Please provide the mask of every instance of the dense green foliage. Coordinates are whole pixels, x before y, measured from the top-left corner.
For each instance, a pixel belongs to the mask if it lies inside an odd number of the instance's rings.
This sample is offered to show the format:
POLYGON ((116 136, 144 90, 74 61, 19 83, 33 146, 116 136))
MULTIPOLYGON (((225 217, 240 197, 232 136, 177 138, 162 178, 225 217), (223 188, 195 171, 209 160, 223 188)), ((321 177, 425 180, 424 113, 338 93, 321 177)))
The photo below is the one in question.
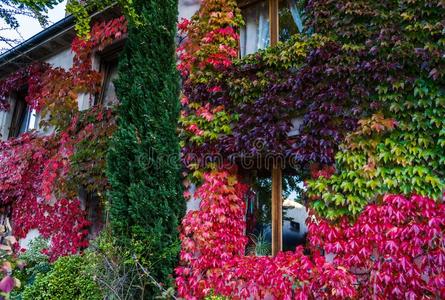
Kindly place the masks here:
POLYGON ((331 177, 320 177, 308 184, 312 195, 321 194, 322 198, 314 203, 314 207, 321 213, 330 218, 349 213, 356 215, 371 201, 381 201, 378 197, 388 193, 397 194, 418 194, 440 199, 445 185, 445 177, 443 172, 445 165, 444 113, 445 105, 445 95, 431 80, 417 80, 412 85, 394 90, 381 89, 379 93, 379 99, 390 107, 391 113, 395 115, 396 119, 385 119, 382 114, 375 115, 371 118, 360 121, 360 130, 349 135, 346 142, 341 147, 343 151, 337 152, 336 159, 338 172, 331 177))
MULTIPOLYGON (((119 64, 119 78, 115 84, 118 97, 121 101, 117 118, 117 129, 110 144, 108 159, 108 175, 111 188, 110 193, 110 220, 114 234, 123 246, 127 247, 129 256, 136 255, 138 260, 156 281, 168 284, 171 280, 170 274, 177 262, 179 247, 177 227, 185 209, 185 202, 182 196, 179 159, 179 145, 176 133, 176 126, 179 113, 179 80, 175 67, 174 40, 177 15, 177 1, 173 0, 159 2, 154 0, 146 1, 135 1, 135 8, 141 15, 141 25, 129 24, 128 40, 119 64)), ((153 298, 158 292, 158 288, 152 285, 144 297, 153 298)))
POLYGON ((94 274, 94 278, 102 294, 104 299, 137 299, 139 294, 142 292, 148 280, 141 271, 135 261, 126 259, 124 253, 125 249, 117 243, 116 239, 112 235, 112 233, 109 227, 105 227, 98 237, 92 243, 85 253, 88 257, 88 269, 91 274, 94 274))
POLYGON ((99 300, 103 298, 93 279, 92 275, 87 272, 88 263, 85 256, 74 255, 59 258, 54 265, 53 269, 46 274, 42 273, 37 275, 34 283, 26 287, 22 295, 24 300, 99 300))

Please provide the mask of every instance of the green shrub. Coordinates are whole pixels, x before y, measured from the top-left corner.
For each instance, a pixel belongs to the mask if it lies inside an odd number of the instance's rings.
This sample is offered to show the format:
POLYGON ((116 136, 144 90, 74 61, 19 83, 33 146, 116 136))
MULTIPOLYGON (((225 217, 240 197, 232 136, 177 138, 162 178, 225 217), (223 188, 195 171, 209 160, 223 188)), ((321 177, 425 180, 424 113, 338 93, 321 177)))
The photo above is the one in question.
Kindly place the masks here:
POLYGON ((33 284, 25 287, 22 296, 24 300, 79 300, 83 299, 94 300, 98 300, 102 299, 101 294, 93 279, 92 274, 86 271, 88 268, 88 259, 83 256, 75 255, 60 258, 56 261, 52 270, 45 274, 37 274, 33 284))
POLYGON ((105 227, 98 237, 91 243, 89 248, 85 253, 88 257, 89 263, 87 267, 89 269, 89 273, 94 274, 94 278, 102 294, 104 299, 111 300, 121 300, 138 299, 138 295, 142 294, 141 290, 148 284, 146 279, 141 273, 134 261, 127 254, 125 249, 119 245, 113 236, 109 228, 105 227))
POLYGON ((43 275, 47 273, 52 270, 52 266, 49 261, 49 257, 41 252, 48 247, 48 241, 42 237, 38 237, 30 242, 29 247, 27 251, 19 255, 19 259, 25 266, 22 270, 18 270, 15 272, 16 276, 21 282, 21 288, 12 292, 11 295, 11 299, 16 300, 21 300, 23 295, 22 294, 25 288, 33 284, 38 274, 42 274, 43 275))
POLYGON ((35 279, 38 274, 45 274, 52 270, 52 266, 49 261, 49 257, 42 252, 42 251, 48 247, 48 241, 42 237, 38 237, 30 242, 28 250, 20 255, 19 259, 25 263, 25 268, 19 272, 18 277, 24 285, 29 285, 33 283, 35 279))

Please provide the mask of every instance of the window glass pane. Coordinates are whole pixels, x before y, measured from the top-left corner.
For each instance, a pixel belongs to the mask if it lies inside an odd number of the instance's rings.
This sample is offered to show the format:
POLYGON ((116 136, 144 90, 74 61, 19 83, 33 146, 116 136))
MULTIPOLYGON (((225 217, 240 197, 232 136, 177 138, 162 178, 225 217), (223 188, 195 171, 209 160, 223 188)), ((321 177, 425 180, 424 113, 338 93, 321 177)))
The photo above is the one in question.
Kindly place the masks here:
MULTIPOLYGON (((272 181, 271 177, 255 177, 251 183, 251 191, 247 200, 247 213, 246 217, 247 225, 247 235, 249 238, 249 244, 247 250, 247 254, 252 255, 271 255, 272 229, 272 220, 271 216, 272 204, 272 181)), ((283 251, 294 251, 298 245, 304 245, 306 241, 307 230, 306 223, 308 212, 304 204, 303 194, 304 190, 303 181, 297 176, 288 175, 283 176, 282 187, 283 210, 282 213, 282 231, 283 251)))
POLYGON ((25 97, 22 93, 18 93, 15 98, 14 108, 11 123, 9 130, 9 137, 18 137, 20 133, 21 133, 25 132, 27 128, 28 112, 28 107, 24 99, 25 97))
POLYGON ((34 108, 31 112, 30 117, 28 129, 29 130, 37 129, 37 113, 35 109, 34 108))
POLYGON ((304 204, 303 194, 304 188, 302 180, 296 176, 283 176, 283 217, 282 215, 283 223, 283 251, 294 251, 298 245, 304 245, 305 243, 307 233, 306 220, 308 216, 308 212, 304 204))
POLYGON ((125 44, 121 41, 120 42, 114 43, 98 53, 98 57, 100 62, 100 72, 102 76, 102 80, 101 91, 96 95, 94 103, 95 105, 100 104, 107 106, 113 105, 118 103, 114 85, 114 81, 118 76, 118 67, 119 55, 122 50, 125 44))
POLYGON ((118 60, 114 60, 107 63, 106 72, 107 72, 106 77, 103 88, 104 88, 103 104, 105 105, 109 105, 114 104, 118 102, 113 81, 117 78, 118 74, 118 60))
POLYGON ((29 128, 29 123, 31 116, 31 111, 26 105, 25 111, 23 114, 23 115, 20 126, 19 133, 20 134, 27 132, 29 128))
POLYGON ((244 16, 245 26, 241 28, 240 37, 240 46, 241 56, 244 56, 248 54, 254 53, 260 49, 263 49, 269 46, 270 42, 269 22, 268 1, 260 1, 253 4, 249 5, 242 10, 243 18, 244 16))
POLYGON ((301 9, 297 6, 297 0, 281 0, 279 4, 279 35, 280 41, 285 41, 289 40, 291 36, 298 33, 302 33, 304 31, 302 17, 302 13, 301 9))
POLYGON ((246 217, 247 225, 247 235, 249 238, 249 243, 247 249, 247 254, 260 256, 271 255, 271 199, 272 181, 270 177, 264 178, 257 177, 252 180, 250 193, 247 202, 247 213, 246 217))

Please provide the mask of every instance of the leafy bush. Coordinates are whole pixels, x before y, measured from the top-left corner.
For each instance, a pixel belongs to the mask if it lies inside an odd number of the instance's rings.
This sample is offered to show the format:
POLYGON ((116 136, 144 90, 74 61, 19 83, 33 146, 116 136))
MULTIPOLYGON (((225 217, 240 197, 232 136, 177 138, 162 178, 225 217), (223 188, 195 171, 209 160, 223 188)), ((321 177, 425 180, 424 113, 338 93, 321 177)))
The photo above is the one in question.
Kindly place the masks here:
POLYGON ((42 237, 38 237, 33 240, 30 243, 28 250, 20 255, 19 254, 19 258, 26 267, 16 273, 18 279, 22 282, 22 286, 20 290, 14 291, 11 295, 12 299, 22 299, 22 294, 25 288, 33 284, 38 274, 45 274, 52 270, 52 266, 49 261, 49 257, 41 251, 48 248, 48 241, 42 237))
POLYGON ((23 300, 80 300, 84 299, 93 300, 101 300, 102 296, 98 287, 94 281, 92 274, 87 271, 89 263, 86 256, 74 255, 59 258, 55 263, 53 269, 49 272, 45 274, 37 274, 34 283, 24 288, 23 295, 23 300))

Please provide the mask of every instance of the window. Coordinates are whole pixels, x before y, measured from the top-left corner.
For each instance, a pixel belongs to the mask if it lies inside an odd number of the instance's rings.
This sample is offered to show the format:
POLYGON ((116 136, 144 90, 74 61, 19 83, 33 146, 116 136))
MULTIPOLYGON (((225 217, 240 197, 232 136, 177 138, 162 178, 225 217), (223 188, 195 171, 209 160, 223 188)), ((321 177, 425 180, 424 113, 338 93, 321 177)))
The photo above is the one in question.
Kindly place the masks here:
POLYGON ((25 100, 25 93, 26 89, 24 89, 17 93, 15 97, 14 107, 13 112, 11 123, 9 130, 9 138, 17 137, 21 134, 36 128, 37 118, 36 111, 30 108, 27 104, 25 100))
POLYGON ((287 41, 293 34, 304 32, 302 17, 302 12, 297 4, 297 0, 262 0, 258 1, 252 0, 239 1, 245 23, 245 25, 240 32, 240 51, 242 56, 253 53, 270 45, 274 38, 271 38, 274 32, 271 27, 270 17, 274 22, 278 21, 276 31, 276 36, 281 41, 287 41))
POLYGON ((246 6, 242 11, 243 16, 245 23, 245 27, 241 28, 240 35, 241 44, 240 46, 241 56, 253 53, 260 49, 263 49, 269 46, 270 42, 269 17, 268 6, 268 1, 260 1, 246 6))
POLYGON ((123 44, 119 42, 108 47, 99 53, 100 67, 100 71, 102 75, 102 82, 100 94, 96 95, 94 104, 98 104, 109 105, 116 104, 118 101, 113 81, 117 78, 118 72, 118 57, 123 47, 123 44))
POLYGON ((103 209, 99 196, 95 193, 88 193, 86 197, 85 210, 87 214, 87 218, 91 223, 89 230, 89 236, 92 238, 96 238, 102 230, 104 226, 103 213, 102 215, 103 209))
POLYGON ((82 208, 86 213, 87 218, 91 223, 89 227, 89 238, 92 239, 96 238, 102 230, 104 226, 105 222, 103 212, 103 206, 99 196, 95 192, 91 192, 87 191, 84 187, 79 187, 79 198, 82 204, 82 208))
POLYGON ((272 233, 271 228, 272 224, 271 209, 271 201, 272 181, 270 177, 261 177, 254 174, 250 180, 251 191, 248 195, 247 203, 246 222, 247 226, 246 230, 246 234, 249 238, 249 243, 247 249, 247 254, 260 256, 271 255, 272 251, 271 247, 272 243, 272 233))
MULTIPOLYGON (((247 235, 250 239, 248 249, 248 254, 263 255, 271 255, 273 242, 272 237, 272 229, 277 221, 276 218, 272 218, 272 198, 273 180, 271 176, 266 176, 261 176, 253 175, 251 178, 251 192, 248 198, 246 219, 247 223, 247 235)), ((303 184, 299 177, 291 175, 287 175, 283 177, 281 184, 282 190, 280 199, 282 208, 280 213, 281 225, 281 248, 285 251, 294 251, 298 245, 304 245, 306 241, 307 230, 305 222, 308 216, 308 212, 304 204, 302 193, 303 189, 303 184)))
POLYGON ((282 187, 283 185, 282 200, 282 218, 283 222, 282 227, 282 247, 284 251, 294 251, 297 245, 305 245, 307 232, 306 221, 308 214, 307 208, 304 205, 304 201, 302 193, 304 189, 302 181, 296 176, 287 175, 283 177, 282 187))
POLYGON ((301 17, 301 13, 297 5, 297 0, 281 0, 279 3, 279 9, 278 13, 279 17, 279 41, 286 41, 290 39, 294 35, 298 33, 303 33, 303 23, 301 17))

